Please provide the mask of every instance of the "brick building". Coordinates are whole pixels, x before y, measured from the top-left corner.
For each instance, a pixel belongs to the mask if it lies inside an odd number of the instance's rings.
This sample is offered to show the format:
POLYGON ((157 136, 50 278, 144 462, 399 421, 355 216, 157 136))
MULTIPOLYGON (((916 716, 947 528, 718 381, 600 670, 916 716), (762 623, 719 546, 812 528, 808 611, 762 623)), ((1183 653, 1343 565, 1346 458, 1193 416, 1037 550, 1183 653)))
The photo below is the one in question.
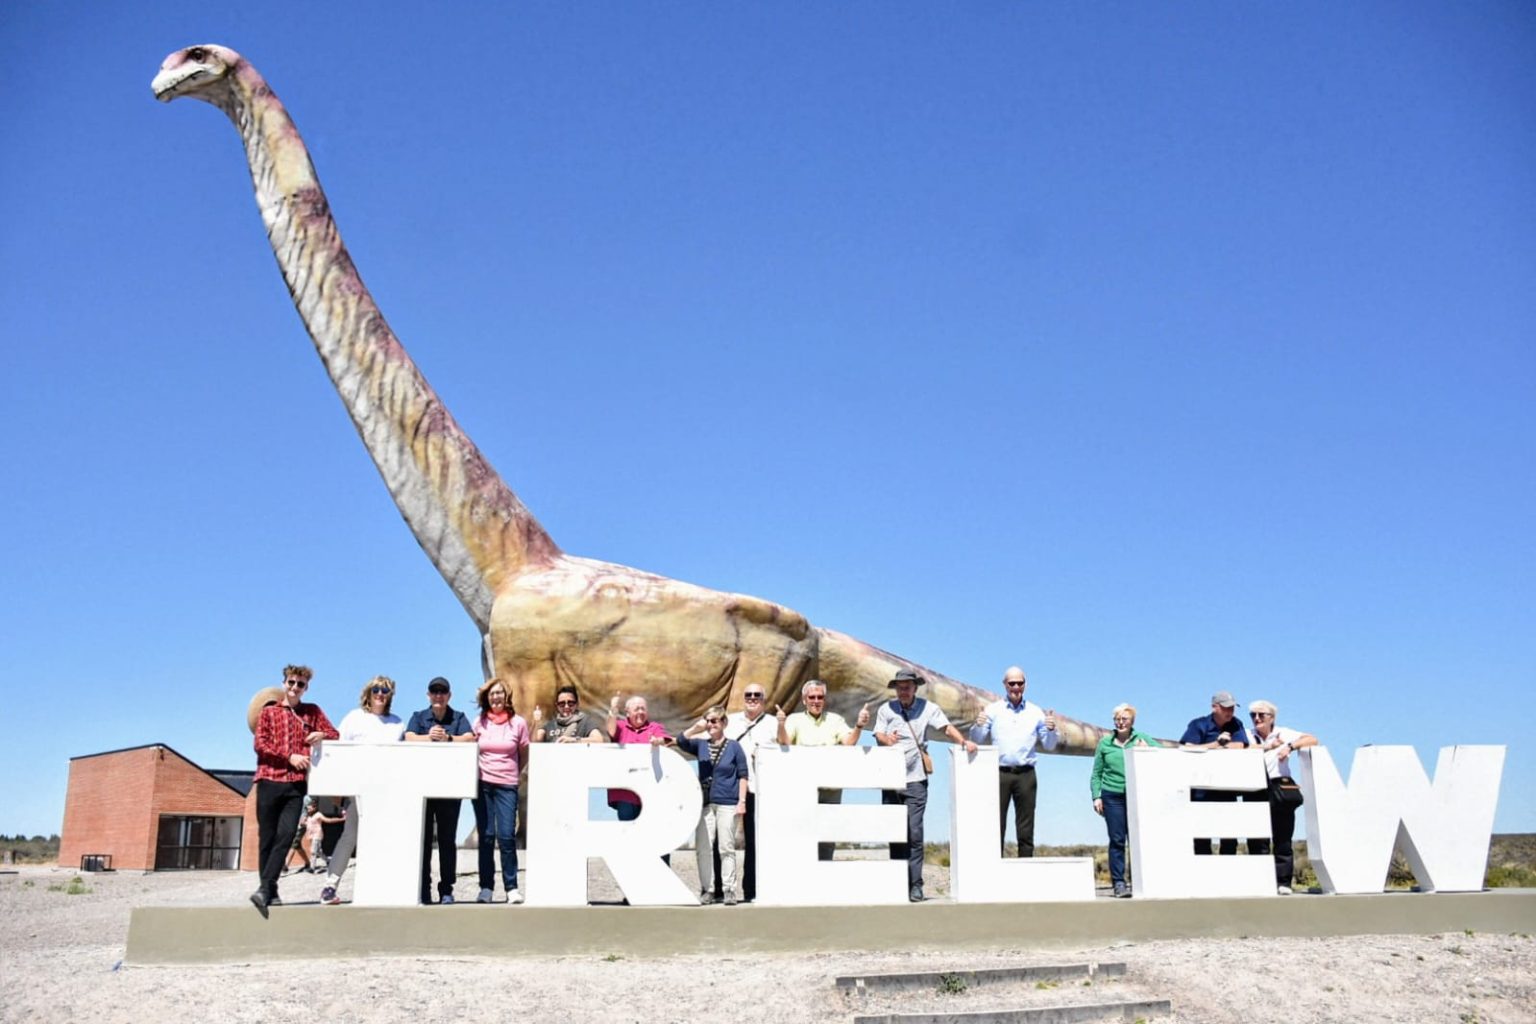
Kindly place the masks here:
POLYGON ((78 866, 85 856, 110 854, 113 869, 138 870, 192 868, 255 869, 258 843, 251 771, 207 771, 164 744, 152 744, 71 758, 64 819, 58 861, 61 866, 78 866))

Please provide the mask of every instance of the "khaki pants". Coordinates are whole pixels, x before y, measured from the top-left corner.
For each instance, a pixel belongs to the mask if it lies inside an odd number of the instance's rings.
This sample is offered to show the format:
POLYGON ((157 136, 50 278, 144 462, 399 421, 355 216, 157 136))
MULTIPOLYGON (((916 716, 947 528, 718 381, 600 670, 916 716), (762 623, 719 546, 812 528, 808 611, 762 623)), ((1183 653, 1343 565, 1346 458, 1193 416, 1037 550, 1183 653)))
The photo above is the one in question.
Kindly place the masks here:
POLYGON ((722 888, 724 894, 735 894, 739 857, 736 847, 737 814, 735 804, 704 804, 695 835, 696 855, 701 893, 712 894, 714 889, 714 871, 712 850, 718 838, 722 888))

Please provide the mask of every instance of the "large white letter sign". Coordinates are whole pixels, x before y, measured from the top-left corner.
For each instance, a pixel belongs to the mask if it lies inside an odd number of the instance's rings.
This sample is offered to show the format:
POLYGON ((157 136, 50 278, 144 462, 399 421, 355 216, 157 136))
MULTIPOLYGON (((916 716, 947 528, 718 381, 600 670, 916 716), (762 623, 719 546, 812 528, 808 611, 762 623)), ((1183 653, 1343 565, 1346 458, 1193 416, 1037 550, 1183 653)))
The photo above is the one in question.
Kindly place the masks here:
POLYGON ((1094 900, 1095 894, 1093 858, 1087 857, 1041 857, 1004 860, 1001 854, 1000 818, 998 812, 998 750, 993 747, 980 748, 974 755, 967 755, 962 747, 949 745, 952 766, 951 797, 951 891, 958 903, 1040 902, 1094 900))
POLYGON ((817 860, 817 842, 900 842, 906 839, 906 811, 899 805, 825 805, 817 803, 817 788, 871 788, 901 790, 906 786, 903 754, 894 747, 790 747, 760 746, 757 751, 756 902, 761 905, 839 905, 902 904, 907 903, 906 862, 890 860, 821 862, 817 860))
POLYGON ((374 744, 327 741, 317 745, 307 791, 316 796, 352 797, 357 814, 358 844, 367 856, 352 862, 355 874, 353 906, 415 906, 419 900, 424 801, 428 798, 462 798, 475 796, 477 780, 477 746, 466 743, 440 744, 410 743, 374 744))
POLYGON ((1325 893, 1370 893, 1384 890, 1394 847, 1402 851, 1423 891, 1478 891, 1482 890, 1506 747, 1478 745, 1441 748, 1432 786, 1412 746, 1374 746, 1357 749, 1347 788, 1326 748, 1316 747, 1302 752, 1310 757, 1305 809, 1309 842, 1308 853, 1325 893))
POLYGON ((1266 838, 1271 836, 1267 801, 1243 802, 1191 801, 1191 789, 1262 791, 1268 785, 1261 752, 1254 750, 1193 752, 1151 748, 1131 748, 1126 751, 1127 796, 1131 850, 1137 898, 1213 898, 1276 895, 1274 864, 1272 857, 1199 855, 1193 852, 1194 838, 1266 838))
POLYGON ((527 836, 530 874, 527 904, 541 906, 585 906, 587 902, 587 858, 602 857, 631 906, 696 905, 699 899, 660 858, 678 849, 693 836, 703 806, 699 780, 693 765, 672 749, 639 745, 535 744, 530 750, 527 836), (639 795, 643 809, 635 821, 589 821, 589 791, 594 788, 629 789, 639 795))

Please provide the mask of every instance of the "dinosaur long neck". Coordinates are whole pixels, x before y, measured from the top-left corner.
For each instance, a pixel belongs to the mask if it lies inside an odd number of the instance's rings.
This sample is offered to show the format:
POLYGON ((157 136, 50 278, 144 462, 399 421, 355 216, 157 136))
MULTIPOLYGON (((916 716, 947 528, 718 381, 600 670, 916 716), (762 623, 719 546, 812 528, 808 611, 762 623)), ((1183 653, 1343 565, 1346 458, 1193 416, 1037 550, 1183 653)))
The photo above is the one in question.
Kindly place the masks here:
POLYGON ((546 562, 559 554, 559 548, 456 423, 393 334, 359 276, 343 243, 305 146, 287 111, 248 62, 236 71, 224 102, 217 103, 238 127, 245 146, 256 197, 269 240, 294 303, 341 398, 397 506, 422 547, 483 632, 488 628, 492 600, 504 579, 527 564, 546 562))

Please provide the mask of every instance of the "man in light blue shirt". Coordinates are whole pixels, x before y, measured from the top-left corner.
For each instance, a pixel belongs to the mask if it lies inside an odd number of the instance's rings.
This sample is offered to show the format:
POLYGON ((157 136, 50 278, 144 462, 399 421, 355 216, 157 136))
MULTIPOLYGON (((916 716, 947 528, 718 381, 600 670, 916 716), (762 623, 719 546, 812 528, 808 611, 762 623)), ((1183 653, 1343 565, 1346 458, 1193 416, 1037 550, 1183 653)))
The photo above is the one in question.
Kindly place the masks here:
POLYGON ((1007 813, 1011 801, 1014 807, 1018 857, 1032 857, 1034 852, 1034 821, 1037 791, 1035 765, 1038 749, 1055 750, 1058 740, 1054 710, 1045 710, 1025 700, 1026 676, 1019 666, 1006 669, 1003 681, 1007 699, 993 702, 981 711, 970 731, 970 739, 977 743, 990 743, 999 749, 999 799, 1000 839, 1005 845, 1007 813))

